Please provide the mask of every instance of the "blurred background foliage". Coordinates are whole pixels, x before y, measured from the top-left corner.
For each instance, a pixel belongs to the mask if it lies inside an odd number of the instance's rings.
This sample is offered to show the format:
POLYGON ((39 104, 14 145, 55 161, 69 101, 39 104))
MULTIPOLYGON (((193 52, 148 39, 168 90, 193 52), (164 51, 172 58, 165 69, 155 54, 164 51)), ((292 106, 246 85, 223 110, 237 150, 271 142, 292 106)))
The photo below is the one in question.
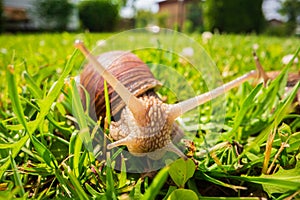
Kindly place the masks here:
POLYGON ((2 18, 3 14, 3 4, 2 0, 0 0, 0 33, 2 33, 4 28, 4 24, 3 17, 2 18))
POLYGON ((207 30, 214 31, 212 30, 217 29, 221 32, 240 33, 245 33, 254 32, 258 33, 262 32, 265 23, 265 19, 262 10, 262 6, 263 0, 251 0, 253 1, 233 0, 222 1, 216 0, 209 0, 204 3, 205 9, 205 25, 207 30))
POLYGON ((285 25, 286 29, 285 30, 287 34, 293 33, 293 32, 297 27, 297 19, 299 22, 300 18, 300 1, 298 0, 286 0, 282 2, 282 8, 278 11, 287 17, 287 22, 285 25))
POLYGON ((46 30, 54 30, 61 31, 66 30, 68 22, 74 6, 67 0, 36 0, 35 3, 35 9, 34 11, 40 19, 42 24, 42 28, 46 30))
POLYGON ((82 24, 82 27, 89 30, 89 31, 96 32, 102 32, 113 31, 115 28, 118 21, 118 16, 119 8, 117 4, 114 4, 109 1, 105 0, 92 0, 88 1, 81 1, 78 6, 79 14, 79 18, 82 24))
MULTIPOLYGON (((145 27, 151 25, 155 25, 166 28, 173 28, 188 33, 210 31, 210 32, 231 33, 252 33, 282 36, 294 35, 295 33, 299 34, 300 26, 300 0, 284 0, 276 1, 281 7, 274 11, 282 16, 282 20, 272 21, 274 19, 266 19, 262 4, 268 0, 254 0, 250 1, 236 0, 205 0, 192 0, 178 1, 169 0, 169 2, 176 2, 180 6, 179 2, 183 2, 184 6, 186 5, 184 12, 185 18, 182 25, 175 23, 170 27, 169 22, 172 17, 169 12, 154 11, 150 9, 140 9, 137 5, 138 0, 79 0, 75 1, 67 0, 34 0, 32 7, 28 12, 36 15, 41 23, 41 27, 32 31, 78 31, 87 30, 93 32, 105 32, 118 31, 128 29, 145 27), (125 17, 121 14, 124 8, 129 8, 132 13, 129 17, 125 17), (68 23, 73 20, 75 16, 78 24, 75 28, 68 28, 68 23)), ((5 29, 5 25, 6 17, 5 12, 6 0, 0 0, 0 31, 5 29)), ((167 0, 157 2, 167 2, 167 0)))

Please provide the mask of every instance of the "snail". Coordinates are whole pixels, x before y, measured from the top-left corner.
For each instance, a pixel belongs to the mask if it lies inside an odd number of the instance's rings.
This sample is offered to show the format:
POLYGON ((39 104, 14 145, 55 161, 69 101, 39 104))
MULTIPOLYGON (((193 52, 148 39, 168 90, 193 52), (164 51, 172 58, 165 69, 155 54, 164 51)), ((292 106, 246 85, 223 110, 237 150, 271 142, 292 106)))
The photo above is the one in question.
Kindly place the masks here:
POLYGON ((162 101, 154 91, 157 86, 162 85, 156 80, 146 64, 134 54, 129 52, 114 51, 105 53, 97 57, 91 54, 81 41, 75 41, 75 47, 83 53, 89 62, 85 67, 80 78, 81 83, 90 94, 91 106, 94 106, 97 117, 105 115, 105 110, 103 90, 103 80, 106 80, 110 86, 109 93, 112 94, 114 90, 117 95, 111 95, 110 100, 112 107, 112 115, 117 115, 118 119, 111 122, 110 129, 110 135, 115 141, 107 145, 108 150, 120 146, 127 146, 128 151, 135 156, 142 156, 146 155, 153 159, 158 159, 162 157, 166 151, 171 151, 181 157, 186 158, 185 154, 176 147, 173 142, 182 136, 183 132, 175 121, 176 118, 202 104, 211 100, 250 79, 258 77, 259 73, 255 70, 251 71, 246 74, 211 91, 175 104, 167 104, 162 101))

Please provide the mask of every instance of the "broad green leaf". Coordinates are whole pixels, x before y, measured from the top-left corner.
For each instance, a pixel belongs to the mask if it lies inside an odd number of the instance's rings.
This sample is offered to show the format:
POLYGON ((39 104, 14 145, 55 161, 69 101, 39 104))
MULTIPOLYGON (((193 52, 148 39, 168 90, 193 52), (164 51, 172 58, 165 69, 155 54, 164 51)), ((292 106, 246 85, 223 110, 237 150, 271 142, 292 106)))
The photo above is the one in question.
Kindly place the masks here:
POLYGON ((261 178, 266 182, 262 182, 263 187, 266 192, 268 192, 269 195, 273 193, 284 193, 290 191, 288 190, 293 190, 295 191, 300 190, 300 163, 298 162, 294 169, 286 170, 282 168, 279 169, 275 174, 269 175, 261 175, 261 178), (286 184, 287 185, 282 185, 282 184, 286 184))
POLYGON ((295 167, 294 169, 286 170, 280 168, 278 172, 272 175, 262 175, 258 177, 259 176, 233 176, 226 174, 216 172, 212 174, 216 177, 224 178, 229 179, 233 179, 241 181, 246 181, 250 183, 254 183, 261 184, 263 185, 264 189, 271 193, 292 191, 296 191, 300 190, 300 164, 298 163, 295 167))
POLYGON ((187 189, 177 189, 173 191, 170 195, 167 200, 179 200, 184 199, 193 200, 197 200, 199 199, 197 195, 194 191, 187 189))
MULTIPOLYGON (((270 192, 285 192, 291 190, 292 190, 296 191, 300 189, 300 183, 297 181, 296 181, 290 177, 284 177, 284 176, 279 178, 277 177, 272 177, 272 175, 267 176, 269 177, 249 177, 251 176, 243 177, 235 177, 235 179, 237 179, 254 183, 262 184, 264 187, 264 189, 266 189, 270 192), (288 178, 287 180, 284 178, 288 178)), ((296 176, 294 177, 299 179, 299 176, 296 176)), ((234 178, 232 177, 227 177, 230 178, 234 178)))
POLYGON ((182 187, 183 188, 188 179, 192 177, 195 171, 196 166, 195 166, 194 162, 190 159, 185 160, 181 158, 177 160, 170 165, 170 168, 169 173, 172 179, 178 187, 182 187))

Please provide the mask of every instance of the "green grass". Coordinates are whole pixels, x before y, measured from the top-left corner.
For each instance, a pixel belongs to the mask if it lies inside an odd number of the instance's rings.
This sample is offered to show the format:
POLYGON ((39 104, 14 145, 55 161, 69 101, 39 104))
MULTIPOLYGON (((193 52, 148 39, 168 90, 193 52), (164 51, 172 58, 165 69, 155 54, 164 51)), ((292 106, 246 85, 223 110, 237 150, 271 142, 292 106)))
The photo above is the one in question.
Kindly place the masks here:
MULTIPOLYGON (((287 70, 295 71, 300 68, 299 63, 285 68, 281 61, 283 56, 295 53, 300 46, 300 38, 272 38, 263 36, 215 35, 205 44, 199 34, 191 36, 202 45, 217 65, 225 82, 256 68, 252 55, 253 45, 258 45, 257 53, 265 70, 282 70, 281 75, 267 85, 246 83, 226 95, 226 109, 225 124, 222 128, 222 135, 209 128, 218 124, 206 123, 208 118, 219 117, 211 114, 209 104, 201 106, 201 118, 193 120, 191 125, 200 124, 200 129, 190 128, 185 134, 196 134, 194 141, 196 152, 192 158, 186 161, 179 159, 158 171, 156 175, 127 173, 126 159, 120 158, 122 171, 113 170, 115 163, 114 159, 120 155, 121 151, 112 152, 104 161, 92 153, 91 141, 98 137, 103 140, 100 132, 101 128, 98 123, 89 119, 79 100, 79 95, 73 80, 65 84, 66 78, 76 76, 84 60, 83 56, 74 49, 73 43, 75 39, 82 38, 91 50, 99 40, 106 39, 113 34, 64 34, 8 35, 0 35, 0 75, 2 79, 0 86, 0 197, 8 199, 25 199, 30 197, 38 199, 58 198, 93 199, 117 199, 121 198, 144 199, 176 199, 184 197, 190 199, 258 199, 258 197, 267 197, 271 199, 300 198, 300 131, 300 116, 294 98, 299 88, 299 82, 288 95, 283 96, 285 84, 287 80, 287 70)), ((162 54, 160 59, 178 70, 192 84, 198 81, 196 74, 185 72, 177 58, 170 60, 162 54)), ((147 61, 158 58, 145 53, 142 57, 147 61)), ((172 97, 171 92, 162 90, 163 95, 172 97)), ((192 88, 197 91, 204 90, 195 84, 192 88)))

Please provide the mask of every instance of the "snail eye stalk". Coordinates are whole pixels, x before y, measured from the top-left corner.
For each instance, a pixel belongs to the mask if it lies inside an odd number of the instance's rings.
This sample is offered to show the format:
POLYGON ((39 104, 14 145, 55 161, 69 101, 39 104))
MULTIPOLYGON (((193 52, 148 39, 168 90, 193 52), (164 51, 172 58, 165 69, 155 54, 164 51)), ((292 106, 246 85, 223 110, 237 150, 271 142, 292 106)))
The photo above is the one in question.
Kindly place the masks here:
POLYGON ((202 104, 203 104, 219 96, 236 87, 237 87, 246 81, 253 78, 257 78, 258 76, 258 72, 256 71, 252 71, 238 78, 219 87, 213 90, 197 96, 178 103, 171 106, 169 117, 170 120, 174 120, 178 117, 187 112, 202 104))

